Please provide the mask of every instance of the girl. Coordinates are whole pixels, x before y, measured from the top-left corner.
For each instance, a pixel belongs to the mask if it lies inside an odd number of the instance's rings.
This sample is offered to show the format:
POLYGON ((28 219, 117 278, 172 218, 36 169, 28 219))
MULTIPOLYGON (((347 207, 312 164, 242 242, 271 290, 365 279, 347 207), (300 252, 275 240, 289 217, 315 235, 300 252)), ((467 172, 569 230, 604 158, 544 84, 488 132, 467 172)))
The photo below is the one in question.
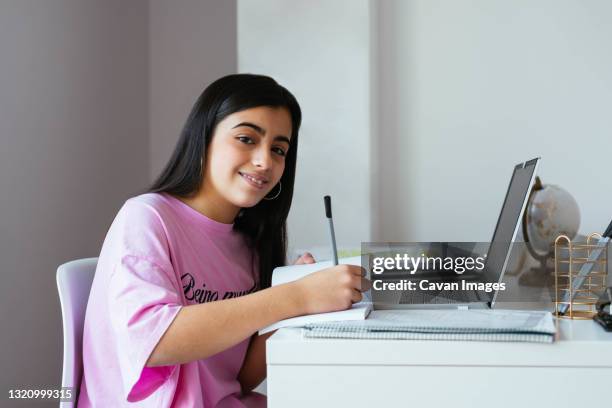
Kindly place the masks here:
MULTIPOLYGON (((265 379, 265 336, 258 336, 256 331, 279 320, 304 314, 342 310, 361 299, 362 269, 342 264, 294 282, 270 288, 272 269, 286 263, 286 220, 292 200, 301 113, 299 105, 292 94, 269 77, 242 74, 223 77, 208 87, 194 105, 170 161, 148 193, 128 200, 118 213, 104 241, 90 295, 85 321, 83 343, 84 374, 80 390, 79 407, 228 407, 265 406, 265 397, 251 391, 265 379)), ((297 263, 315 262, 307 253, 297 263)))

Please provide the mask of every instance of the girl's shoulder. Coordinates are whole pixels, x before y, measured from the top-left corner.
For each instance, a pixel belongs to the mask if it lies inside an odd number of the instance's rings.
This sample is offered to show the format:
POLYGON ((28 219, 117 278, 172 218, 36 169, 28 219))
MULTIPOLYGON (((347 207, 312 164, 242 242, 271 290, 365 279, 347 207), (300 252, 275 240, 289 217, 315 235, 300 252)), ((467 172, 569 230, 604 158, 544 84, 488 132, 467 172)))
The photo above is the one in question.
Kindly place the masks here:
POLYGON ((168 266, 168 250, 169 246, 168 223, 164 216, 164 208, 163 197, 158 194, 143 194, 127 200, 118 212, 107 233, 100 256, 101 259, 107 259, 112 263, 127 256, 132 256, 136 258, 153 260, 156 264, 168 266))
POLYGON ((165 214, 172 211, 173 204, 171 199, 166 193, 146 193, 130 198, 126 201, 120 211, 121 212, 126 212, 132 215, 136 215, 140 213, 152 215, 153 214, 163 219, 165 214))
POLYGON ((126 202, 126 204, 133 204, 147 206, 157 209, 167 204, 168 199, 167 194, 163 193, 145 193, 129 198, 126 202))
MULTIPOLYGON (((179 199, 167 193, 146 193, 131 198, 126 201, 120 212, 123 217, 128 219, 130 223, 151 224, 156 224, 161 227, 167 234, 170 230, 189 228, 189 226, 202 226, 206 227, 211 221, 204 216, 193 209, 179 199)), ((210 228, 204 228, 205 231, 210 228)))
POLYGON ((159 232, 174 236, 173 231, 180 231, 176 235, 186 236, 195 233, 194 239, 198 239, 205 235, 209 237, 213 236, 217 239, 243 240, 242 234, 233 231, 233 224, 224 224, 209 218, 191 207, 178 198, 166 193, 147 193, 128 199, 120 211, 120 217, 129 223, 148 227, 157 226, 159 232))
POLYGON ((156 193, 146 193, 128 199, 122 206, 117 215, 116 220, 121 224, 126 224, 132 226, 137 226, 157 229, 160 232, 166 228, 166 224, 172 213, 172 203, 164 194, 156 193))

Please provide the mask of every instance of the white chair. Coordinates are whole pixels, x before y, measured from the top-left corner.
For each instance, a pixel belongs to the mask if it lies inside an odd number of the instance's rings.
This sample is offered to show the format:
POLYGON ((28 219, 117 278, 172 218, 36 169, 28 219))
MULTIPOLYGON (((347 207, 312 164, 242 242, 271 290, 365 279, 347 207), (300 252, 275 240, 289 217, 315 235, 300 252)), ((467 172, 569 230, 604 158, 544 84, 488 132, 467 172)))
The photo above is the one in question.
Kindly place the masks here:
MULTIPOLYGON (((78 396, 83 367, 82 356, 82 339, 86 307, 97 263, 97 258, 77 259, 58 266, 56 278, 61 306, 63 325, 63 358, 62 387, 71 387, 74 391, 74 401, 78 396)), ((61 402, 59 407, 76 407, 76 402, 61 402)))

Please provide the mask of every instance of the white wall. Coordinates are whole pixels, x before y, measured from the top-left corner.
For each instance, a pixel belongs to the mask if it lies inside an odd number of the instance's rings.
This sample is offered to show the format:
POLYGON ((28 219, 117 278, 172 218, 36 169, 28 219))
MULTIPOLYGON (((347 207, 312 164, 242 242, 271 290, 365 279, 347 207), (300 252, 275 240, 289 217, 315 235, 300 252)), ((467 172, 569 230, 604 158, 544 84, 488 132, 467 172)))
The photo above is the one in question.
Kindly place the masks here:
POLYGON ((297 172, 294 198, 288 223, 291 247, 295 248, 329 244, 329 239, 323 204, 323 195, 332 195, 337 240, 340 245, 357 245, 369 236, 371 227, 370 190, 369 176, 370 172, 370 45, 370 2, 366 0, 325 1, 238 0, 238 71, 270 75, 292 92, 300 103, 304 115, 300 135, 297 172))
POLYGON ((353 245, 369 239, 394 241, 490 240, 514 163, 542 156, 540 175, 545 183, 559 184, 573 194, 581 207, 583 232, 603 229, 610 219, 610 178, 594 176, 593 163, 605 163, 612 144, 609 95, 612 87, 612 54, 607 52, 612 30, 605 22, 612 16, 612 4, 604 1, 572 1, 432 0, 338 1, 298 2, 239 0, 238 5, 238 70, 270 74, 294 92, 305 111, 294 200, 289 222, 292 247, 327 245, 326 227, 321 214, 321 196, 330 192, 335 200, 338 241, 353 245))
POLYGON ((56 266, 71 259, 98 255, 105 234, 117 210, 127 197, 136 193, 148 183, 149 165, 147 126, 147 1, 126 2, 119 0, 89 1, 74 0, 0 1, 0 90, 0 267, 2 281, 0 287, 2 334, 0 338, 1 365, 0 384, 2 406, 57 406, 57 401, 8 400, 8 390, 12 388, 28 389, 57 388, 61 383, 62 331, 60 309, 55 280, 56 266))
POLYGON ((185 121, 194 103, 205 87, 218 78, 236 72, 236 1, 198 0, 183 0, 177 1, 149 0, 149 70, 149 112, 151 169, 150 174, 152 179, 157 177, 170 157, 185 121))
POLYGON ((375 235, 383 240, 490 240, 514 163, 540 155, 542 159, 540 175, 545 183, 558 184, 572 193, 580 205, 582 216, 581 232, 600 231, 609 223, 612 210, 612 190, 607 166, 612 148, 612 54, 610 50, 612 3, 602 0, 581 1, 569 0, 506 1, 502 0, 387 0, 379 3, 380 107, 379 113, 381 144, 378 166, 384 178, 381 187, 380 226, 375 235))

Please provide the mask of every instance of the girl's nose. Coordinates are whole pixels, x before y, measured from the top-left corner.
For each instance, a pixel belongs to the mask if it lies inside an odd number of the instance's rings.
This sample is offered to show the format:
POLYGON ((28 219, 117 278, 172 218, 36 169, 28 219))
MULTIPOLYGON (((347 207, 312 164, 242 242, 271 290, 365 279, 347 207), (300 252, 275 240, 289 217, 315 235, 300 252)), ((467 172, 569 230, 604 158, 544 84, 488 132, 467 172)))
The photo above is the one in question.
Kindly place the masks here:
POLYGON ((268 148, 263 148, 258 150, 254 153, 253 160, 253 164, 257 167, 265 170, 270 168, 272 164, 272 158, 271 153, 268 148))

